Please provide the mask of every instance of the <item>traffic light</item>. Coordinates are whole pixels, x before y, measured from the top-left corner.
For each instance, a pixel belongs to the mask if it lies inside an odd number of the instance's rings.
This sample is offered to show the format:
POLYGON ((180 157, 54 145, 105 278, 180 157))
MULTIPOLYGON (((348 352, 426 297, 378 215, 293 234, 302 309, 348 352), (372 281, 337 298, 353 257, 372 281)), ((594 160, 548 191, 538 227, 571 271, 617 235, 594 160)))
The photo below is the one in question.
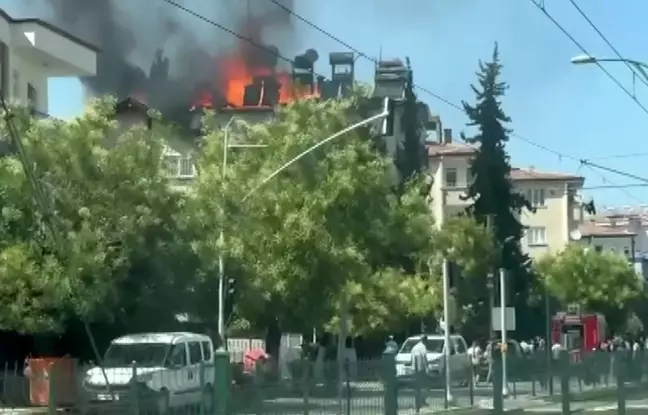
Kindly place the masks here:
POLYGON ((233 312, 235 302, 236 290, 236 280, 233 278, 228 278, 226 282, 224 296, 224 304, 223 309, 224 313, 224 317, 227 322, 233 312))

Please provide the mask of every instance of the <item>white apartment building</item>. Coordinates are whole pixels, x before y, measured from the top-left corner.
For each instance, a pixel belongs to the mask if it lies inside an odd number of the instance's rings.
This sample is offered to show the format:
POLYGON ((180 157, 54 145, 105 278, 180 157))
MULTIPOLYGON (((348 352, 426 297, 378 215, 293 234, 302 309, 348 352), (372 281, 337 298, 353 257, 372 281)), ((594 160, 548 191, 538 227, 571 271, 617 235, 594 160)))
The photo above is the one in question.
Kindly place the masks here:
POLYGON ((13 18, 0 9, 0 90, 6 99, 29 105, 37 113, 48 114, 48 91, 47 82, 49 77, 83 76, 92 76, 96 74, 96 65, 98 49, 92 45, 44 21, 34 18, 13 18))
MULTIPOLYGON (((521 217, 522 224, 528 227, 526 236, 522 241, 523 249, 532 257, 536 258, 548 253, 558 251, 570 242, 573 231, 577 229, 582 220, 582 210, 579 194, 584 182, 584 178, 576 175, 542 171, 531 168, 512 168, 511 177, 516 189, 527 197, 537 212, 523 211, 521 217)), ((431 191, 432 211, 440 225, 445 218, 464 211, 471 201, 463 200, 468 186, 469 179, 469 162, 475 151, 475 147, 453 142, 451 129, 444 129, 438 142, 428 142, 428 152, 433 183, 431 191)))

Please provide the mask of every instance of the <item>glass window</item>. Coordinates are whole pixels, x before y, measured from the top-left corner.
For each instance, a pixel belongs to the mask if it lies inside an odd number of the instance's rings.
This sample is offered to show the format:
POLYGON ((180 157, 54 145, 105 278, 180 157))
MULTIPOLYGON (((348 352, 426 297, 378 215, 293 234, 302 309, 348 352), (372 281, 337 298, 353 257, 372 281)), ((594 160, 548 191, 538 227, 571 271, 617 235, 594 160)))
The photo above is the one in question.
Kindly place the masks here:
POLYGON ((531 227, 527 229, 528 245, 532 246, 535 245, 546 245, 547 241, 546 228, 544 227, 531 227))
POLYGON ((537 188, 533 189, 526 189, 526 197, 533 207, 541 207, 545 206, 545 190, 542 188, 537 188))
POLYGON ((457 169, 453 168, 449 168, 445 169, 445 186, 450 188, 458 186, 457 185, 457 169))
POLYGON ((206 341, 205 341, 203 342, 202 343, 202 348, 203 352, 204 360, 207 361, 211 360, 212 356, 212 348, 210 342, 206 341))
POLYGON ((194 174, 194 169, 193 160, 189 157, 183 157, 180 161, 180 172, 179 172, 181 176, 193 176, 194 174))
POLYGON ((196 364, 202 361, 202 354, 201 347, 199 342, 190 342, 189 345, 189 358, 190 364, 196 364))
POLYGON ((164 169, 166 173, 170 176, 174 177, 180 175, 180 157, 173 155, 169 155, 164 157, 164 169))
POLYGON ((37 91, 35 87, 30 83, 28 84, 27 85, 27 98, 28 106, 32 109, 36 109, 37 107, 38 100, 37 91))
POLYGON ((455 344, 455 348, 457 352, 461 354, 466 353, 467 353, 467 350, 464 341, 460 338, 453 338, 455 344))
POLYGON ((169 358, 168 361, 171 366, 178 367, 183 367, 187 366, 187 349, 185 343, 178 343, 180 344, 173 345, 171 350, 169 354, 169 358))
POLYGON ((164 359, 170 347, 168 343, 142 343, 126 344, 114 343, 110 345, 105 354, 103 363, 106 367, 113 368, 130 367, 134 361, 138 367, 153 367, 160 366, 164 361, 164 359))
MULTIPOLYGON (((428 352, 439 353, 443 352, 444 340, 439 338, 433 338, 435 339, 428 338, 425 344, 428 352)), ((398 353, 410 353, 413 347, 419 342, 419 338, 409 338, 403 345, 398 353)))

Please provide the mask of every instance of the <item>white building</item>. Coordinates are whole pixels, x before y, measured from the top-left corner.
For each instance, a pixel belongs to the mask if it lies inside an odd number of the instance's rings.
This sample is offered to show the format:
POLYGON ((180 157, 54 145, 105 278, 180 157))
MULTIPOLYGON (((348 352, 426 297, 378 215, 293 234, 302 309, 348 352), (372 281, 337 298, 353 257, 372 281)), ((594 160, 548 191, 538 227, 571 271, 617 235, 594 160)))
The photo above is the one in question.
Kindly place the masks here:
POLYGON ((96 64, 98 48, 44 21, 34 18, 15 19, 0 9, 0 90, 6 99, 26 104, 39 113, 48 114, 48 93, 47 82, 49 77, 83 76, 96 76, 96 64))

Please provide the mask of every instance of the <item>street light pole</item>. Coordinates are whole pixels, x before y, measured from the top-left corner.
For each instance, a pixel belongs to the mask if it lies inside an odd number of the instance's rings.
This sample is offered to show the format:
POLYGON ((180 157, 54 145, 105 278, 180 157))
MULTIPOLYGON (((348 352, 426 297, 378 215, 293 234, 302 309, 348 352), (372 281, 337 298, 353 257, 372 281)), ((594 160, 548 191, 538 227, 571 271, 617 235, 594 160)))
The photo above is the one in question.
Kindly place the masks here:
MULTIPOLYGON (((378 114, 360 121, 336 133, 313 145, 287 162, 282 165, 263 179, 261 180, 259 184, 250 190, 240 202, 243 203, 264 185, 305 156, 324 145, 341 136, 349 132, 374 122, 382 120, 389 116, 389 99, 385 98, 382 112, 378 114)), ((223 229, 221 225, 221 231, 219 237, 220 246, 219 257, 219 278, 218 289, 219 305, 218 312, 218 330, 222 340, 224 338, 224 282, 225 278, 224 261, 224 254, 225 238, 223 229)), ((227 157, 229 148, 253 148, 266 147, 266 145, 244 144, 230 144, 229 139, 230 126, 236 118, 232 117, 226 125, 224 129, 224 141, 222 171, 222 187, 221 192, 224 201, 225 191, 225 184, 227 168, 227 157)))
POLYGON ((571 62, 576 65, 589 64, 594 64, 604 62, 618 62, 625 63, 631 66, 638 71, 640 75, 647 84, 648 82, 648 64, 640 61, 630 59, 612 58, 597 58, 593 56, 589 55, 580 55, 572 58, 571 62))
POLYGON ((502 351, 501 355, 502 371, 502 393, 503 397, 507 397, 509 392, 508 390, 507 367, 507 349, 508 345, 507 340, 507 330, 506 307, 506 270, 502 267, 500 270, 500 305, 501 313, 500 317, 501 329, 501 337, 502 351))
MULTIPOLYGON (((218 281, 218 322, 217 322, 220 341, 225 342, 225 318, 224 313, 225 291, 225 264, 224 253, 225 245, 224 220, 219 235, 218 281)), ((221 169, 221 197, 223 201, 225 200, 228 153, 231 148, 263 148, 268 146, 261 144, 250 144, 230 143, 230 132, 232 124, 238 118, 232 117, 224 127, 222 164, 221 169)), ((223 213, 225 216, 225 203, 223 203, 223 213)))
POLYGON ((449 287, 450 283, 449 278, 449 264, 448 260, 444 258, 443 261, 443 268, 442 272, 443 278, 443 312, 445 325, 444 330, 444 341, 445 345, 444 350, 444 365, 446 397, 446 400, 449 406, 454 403, 452 392, 451 365, 451 348, 454 349, 454 345, 451 343, 450 328, 450 322, 449 287))
POLYGON ((249 191, 241 201, 244 202, 264 185, 305 156, 322 146, 347 133, 354 130, 383 119, 389 115, 389 99, 385 98, 384 104, 382 112, 373 116, 360 121, 332 135, 313 145, 285 163, 265 178, 256 186, 249 191))

